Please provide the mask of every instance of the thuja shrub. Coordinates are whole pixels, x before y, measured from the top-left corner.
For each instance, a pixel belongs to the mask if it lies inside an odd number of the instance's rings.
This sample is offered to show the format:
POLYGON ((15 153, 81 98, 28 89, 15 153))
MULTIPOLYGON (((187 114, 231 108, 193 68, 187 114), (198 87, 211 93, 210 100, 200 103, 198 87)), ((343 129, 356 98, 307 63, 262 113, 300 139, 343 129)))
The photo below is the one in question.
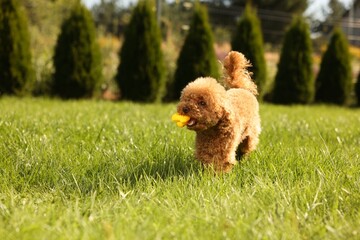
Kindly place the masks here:
POLYGON ((64 20, 61 26, 61 31, 56 44, 54 58, 53 57, 55 70, 52 88, 52 93, 64 99, 79 98, 85 98, 92 97, 99 88, 102 78, 101 53, 96 38, 96 32, 93 20, 90 12, 82 4, 78 3, 74 5, 74 6, 68 18, 64 20))
POLYGON ((249 69, 253 74, 253 78, 258 88, 260 99, 264 95, 266 83, 266 66, 264 53, 263 40, 260 22, 257 16, 256 10, 252 8, 249 3, 246 7, 244 12, 237 25, 235 33, 233 36, 231 44, 233 50, 238 51, 244 54, 251 63, 253 65, 249 69))
POLYGON ((322 58, 320 69, 319 73, 316 80, 316 101, 319 102, 329 103, 341 105, 346 105, 350 103, 351 96, 352 90, 352 74, 349 49, 348 43, 341 29, 337 28, 334 31, 329 44, 322 58))
POLYGON ((182 90, 188 83, 199 77, 205 77, 209 76, 217 79, 220 75, 219 65, 215 54, 214 45, 213 34, 208 20, 208 16, 206 7, 196 3, 188 34, 186 37, 177 61, 177 67, 175 72, 173 93, 174 100, 179 98, 182 90))
POLYGON ((125 39, 119 54, 120 62, 117 70, 116 81, 121 92, 121 98, 127 100, 143 102, 157 102, 161 100, 165 90, 165 76, 166 78, 165 66, 161 49, 161 32, 156 22, 156 18, 153 10, 153 2, 143 0, 138 3, 132 13, 131 19, 126 29, 124 37, 125 39))
POLYGON ((355 85, 355 93, 357 100, 357 105, 360 106, 360 74, 359 72, 357 79, 357 81, 355 85))
POLYGON ((22 95, 30 92, 34 81, 34 72, 32 67, 30 47, 30 39, 26 14, 21 8, 17 0, 0 0, 0 94, 17 95, 22 95))
POLYGON ((275 103, 288 104, 307 104, 313 102, 315 87, 313 74, 312 47, 309 26, 302 17, 295 17, 286 33, 278 66, 278 70, 276 74, 273 92, 273 100, 275 103))

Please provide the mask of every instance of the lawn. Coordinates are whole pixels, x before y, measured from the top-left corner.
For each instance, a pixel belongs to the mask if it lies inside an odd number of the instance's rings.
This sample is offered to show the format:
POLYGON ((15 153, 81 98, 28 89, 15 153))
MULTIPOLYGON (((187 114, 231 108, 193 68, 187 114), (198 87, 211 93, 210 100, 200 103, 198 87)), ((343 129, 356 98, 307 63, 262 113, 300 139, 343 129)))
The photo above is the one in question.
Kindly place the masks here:
POLYGON ((194 133, 177 127, 169 119, 176 109, 175 104, 159 105, 134 104, 125 102, 115 103, 96 101, 64 101, 26 98, 22 99, 6 97, 0 100, 0 239, 7 239, 340 239, 360 239, 360 110, 330 106, 278 106, 266 104, 261 104, 262 130, 260 144, 257 150, 237 165, 231 173, 217 176, 203 170, 193 156, 194 133))

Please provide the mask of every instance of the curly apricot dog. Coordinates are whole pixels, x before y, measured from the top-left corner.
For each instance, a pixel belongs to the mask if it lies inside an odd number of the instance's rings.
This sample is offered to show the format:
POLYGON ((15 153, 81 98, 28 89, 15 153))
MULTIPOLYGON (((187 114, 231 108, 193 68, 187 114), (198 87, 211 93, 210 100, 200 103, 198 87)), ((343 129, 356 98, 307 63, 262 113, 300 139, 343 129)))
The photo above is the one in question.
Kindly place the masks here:
POLYGON ((246 69, 250 64, 243 54, 233 51, 228 54, 224 60, 224 81, 228 91, 214 79, 209 77, 199 78, 189 84, 183 89, 177 109, 179 119, 178 126, 186 125, 188 129, 196 131, 196 150, 195 157, 199 160, 206 166, 213 166, 214 170, 218 172, 229 172, 236 163, 236 154, 241 156, 254 150, 259 142, 259 135, 261 131, 259 111, 259 106, 256 96, 258 94, 256 85, 251 79, 251 74, 246 69))

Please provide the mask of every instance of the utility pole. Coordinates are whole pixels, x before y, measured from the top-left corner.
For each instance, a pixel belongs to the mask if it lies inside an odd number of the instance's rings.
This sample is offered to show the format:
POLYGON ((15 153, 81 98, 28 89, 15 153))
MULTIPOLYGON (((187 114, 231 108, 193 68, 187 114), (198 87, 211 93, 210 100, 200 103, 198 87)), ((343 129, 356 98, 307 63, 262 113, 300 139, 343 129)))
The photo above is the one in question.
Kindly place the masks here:
POLYGON ((161 0, 156 0, 156 4, 157 18, 157 23, 160 28, 161 26, 161 0))
POLYGON ((353 3, 349 11, 348 25, 348 29, 347 33, 349 42, 354 44, 355 43, 357 42, 357 39, 354 39, 355 35, 353 30, 354 28, 354 20, 355 22, 354 13, 355 3, 353 3))

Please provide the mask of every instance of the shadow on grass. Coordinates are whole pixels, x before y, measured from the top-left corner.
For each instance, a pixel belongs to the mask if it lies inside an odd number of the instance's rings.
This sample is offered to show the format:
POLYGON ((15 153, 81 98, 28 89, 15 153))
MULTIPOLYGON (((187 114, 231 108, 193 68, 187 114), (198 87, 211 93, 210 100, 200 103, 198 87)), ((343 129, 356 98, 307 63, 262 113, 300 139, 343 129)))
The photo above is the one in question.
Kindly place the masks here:
POLYGON ((123 172, 120 177, 125 184, 129 184, 133 186, 140 182, 151 180, 157 181, 170 179, 178 177, 185 177, 198 172, 202 172, 201 164, 192 157, 186 157, 176 156, 174 157, 168 157, 168 158, 156 161, 145 161, 123 172))

